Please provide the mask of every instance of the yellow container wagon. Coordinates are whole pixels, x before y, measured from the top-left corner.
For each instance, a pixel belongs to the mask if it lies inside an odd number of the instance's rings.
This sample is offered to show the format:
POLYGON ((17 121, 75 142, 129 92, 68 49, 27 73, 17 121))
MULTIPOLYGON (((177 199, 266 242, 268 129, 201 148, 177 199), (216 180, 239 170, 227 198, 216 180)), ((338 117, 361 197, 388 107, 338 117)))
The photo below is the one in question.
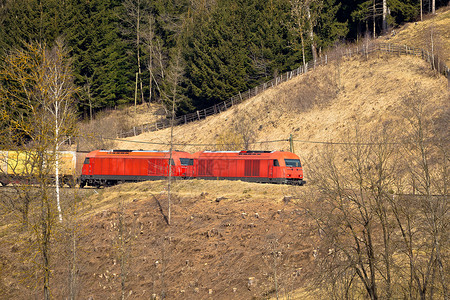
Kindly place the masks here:
MULTIPOLYGON (((40 160, 38 158, 38 153, 34 151, 0 151, 0 182, 3 186, 13 182, 18 183, 31 183, 36 182, 36 176, 39 169, 37 165, 40 160)), ((58 151, 59 171, 61 185, 67 184, 70 186, 75 186, 75 180, 79 175, 77 171, 77 153, 74 151, 58 151)), ((49 175, 53 178, 55 178, 55 163, 52 161, 52 167, 49 175)))

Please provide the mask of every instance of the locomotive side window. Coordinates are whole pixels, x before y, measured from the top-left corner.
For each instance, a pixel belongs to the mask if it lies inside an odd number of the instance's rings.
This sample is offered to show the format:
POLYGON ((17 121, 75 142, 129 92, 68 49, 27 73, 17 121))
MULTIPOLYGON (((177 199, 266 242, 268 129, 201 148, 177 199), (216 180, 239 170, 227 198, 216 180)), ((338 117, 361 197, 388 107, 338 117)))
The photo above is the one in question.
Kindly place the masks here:
POLYGON ((172 159, 170 159, 170 164, 171 166, 175 166, 174 160, 172 159))
POLYGON ((279 163, 279 162, 276 158, 273 162, 273 165, 276 166, 280 166, 279 163))
POLYGON ((89 164, 90 163, 90 159, 89 158, 85 158, 84 163, 85 164, 89 164))
POLYGON ((193 159, 185 158, 180 158, 180 162, 182 166, 192 166, 193 164, 193 159))
POLYGON ((285 163, 287 167, 301 167, 301 165, 300 160, 296 159, 285 159, 285 163))

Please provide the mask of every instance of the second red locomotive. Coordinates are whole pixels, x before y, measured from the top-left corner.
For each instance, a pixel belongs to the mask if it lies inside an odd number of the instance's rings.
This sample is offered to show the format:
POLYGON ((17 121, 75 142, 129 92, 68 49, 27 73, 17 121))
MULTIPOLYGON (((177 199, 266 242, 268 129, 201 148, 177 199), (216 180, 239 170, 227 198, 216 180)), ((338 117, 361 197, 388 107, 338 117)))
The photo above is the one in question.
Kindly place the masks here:
POLYGON ((204 151, 193 154, 194 164, 194 177, 205 179, 219 179, 238 180, 254 182, 279 183, 303 185, 305 182, 303 179, 303 172, 300 160, 298 156, 291 152, 269 151, 204 151))

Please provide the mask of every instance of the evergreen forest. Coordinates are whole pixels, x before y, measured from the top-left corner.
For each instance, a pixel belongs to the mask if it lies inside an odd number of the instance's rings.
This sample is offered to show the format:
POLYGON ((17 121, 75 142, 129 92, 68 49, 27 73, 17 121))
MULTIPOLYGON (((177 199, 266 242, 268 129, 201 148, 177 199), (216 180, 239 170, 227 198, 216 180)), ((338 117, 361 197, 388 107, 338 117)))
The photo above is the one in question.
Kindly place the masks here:
POLYGON ((176 110, 179 114, 210 106, 255 86, 279 74, 295 68, 321 54, 338 43, 357 40, 365 35, 376 36, 402 23, 420 19, 421 15, 448 4, 446 0, 347 0, 343 1, 327 0, 138 0, 0 0, 0 65, 11 50, 24 48, 32 42, 52 46, 57 39, 62 39, 69 51, 77 93, 77 112, 83 119, 103 109, 134 103, 162 102, 167 103, 176 99, 176 110))

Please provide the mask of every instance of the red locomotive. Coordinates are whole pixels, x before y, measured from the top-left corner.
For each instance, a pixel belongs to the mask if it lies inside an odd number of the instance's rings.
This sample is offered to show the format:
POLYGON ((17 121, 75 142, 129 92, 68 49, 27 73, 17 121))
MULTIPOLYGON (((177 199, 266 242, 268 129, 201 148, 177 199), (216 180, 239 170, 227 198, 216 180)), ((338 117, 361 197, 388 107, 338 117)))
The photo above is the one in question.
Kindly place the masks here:
POLYGON ((108 186, 123 182, 130 182, 162 179, 168 176, 171 170, 171 176, 178 177, 192 177, 193 173, 193 163, 192 156, 189 152, 173 151, 170 159, 170 151, 120 150, 96 150, 88 154, 85 159, 82 169, 82 174, 80 178, 80 188, 87 185, 94 186, 108 186))
POLYGON ((298 156, 291 152, 269 151, 203 151, 193 154, 194 164, 194 177, 205 179, 219 179, 238 180, 254 182, 277 183, 281 183, 302 185, 306 182, 303 179, 303 172, 300 160, 298 156))

